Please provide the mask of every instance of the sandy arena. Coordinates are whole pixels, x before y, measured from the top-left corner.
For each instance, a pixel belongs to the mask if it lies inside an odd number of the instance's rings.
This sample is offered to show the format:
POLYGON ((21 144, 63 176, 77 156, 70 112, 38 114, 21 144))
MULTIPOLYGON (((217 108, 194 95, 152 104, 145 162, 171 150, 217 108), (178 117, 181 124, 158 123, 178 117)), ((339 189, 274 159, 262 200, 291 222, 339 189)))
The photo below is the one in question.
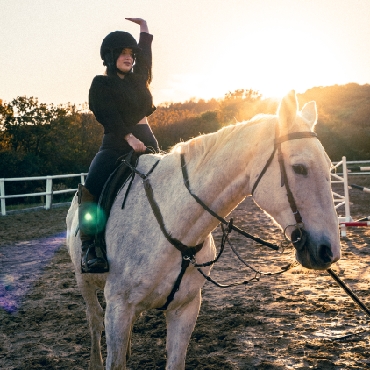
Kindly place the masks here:
MULTIPOLYGON (((189 346, 186 364, 186 370, 306 369, 370 369, 370 335, 369 319, 336 284, 326 272, 314 272, 296 267, 286 273, 272 277, 265 277, 244 287, 220 289, 207 282, 203 289, 203 303, 189 346)), ((75 283, 73 268, 69 258, 63 237, 67 207, 50 210, 9 215, 0 219, 0 296, 3 308, 0 308, 0 368, 5 370, 56 369, 88 369, 90 339, 86 321, 84 303, 75 283), (49 253, 44 244, 54 245, 56 252, 49 253)), ((370 227, 348 229, 347 237, 342 239, 342 259, 332 267, 357 294, 366 305, 370 308, 370 227)), ((154 310, 146 313, 136 323, 133 330, 132 356, 127 369, 136 370, 164 369, 166 360, 165 345, 165 321, 163 312, 154 310)), ((253 234, 277 243, 281 237, 278 229, 265 214, 248 197, 232 214, 235 224, 253 234)), ((277 271, 292 261, 292 249, 281 255, 264 247, 258 246, 233 232, 230 239, 247 262, 264 271, 277 271)), ((221 282, 231 282, 254 276, 236 260, 228 246, 224 254, 212 271, 212 277, 221 282)), ((351 213, 354 219, 370 215, 370 194, 351 190, 351 213)), ((356 178, 356 183, 370 188, 370 177, 356 178)), ((214 234, 219 242, 220 234, 218 229, 214 234)), ((104 357, 106 352, 103 338, 104 357)))

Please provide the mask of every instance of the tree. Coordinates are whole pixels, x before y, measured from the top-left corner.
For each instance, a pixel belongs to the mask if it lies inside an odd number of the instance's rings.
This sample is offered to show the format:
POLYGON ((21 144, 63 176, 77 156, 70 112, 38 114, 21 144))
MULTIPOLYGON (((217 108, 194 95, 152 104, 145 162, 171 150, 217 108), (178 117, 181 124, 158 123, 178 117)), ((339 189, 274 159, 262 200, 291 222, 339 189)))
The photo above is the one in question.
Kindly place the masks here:
POLYGON ((1 104, 0 113, 0 126, 2 130, 2 138, 1 147, 16 152, 31 153, 35 155, 39 155, 44 138, 47 136, 51 122, 59 116, 67 114, 66 110, 60 107, 48 106, 45 104, 39 104, 37 98, 30 97, 30 98, 20 96, 8 104, 1 104))
POLYGON ((223 100, 219 104, 219 120, 225 124, 228 124, 242 121, 247 120, 251 118, 258 113, 258 103, 260 102, 262 95, 257 91, 250 89, 238 89, 233 92, 228 92, 225 96, 223 100))
POLYGON ((161 149, 166 150, 173 146, 180 141, 185 141, 196 136, 216 131, 221 127, 216 111, 207 111, 197 116, 188 117, 165 126, 159 126, 153 127, 153 131, 160 145, 161 149))

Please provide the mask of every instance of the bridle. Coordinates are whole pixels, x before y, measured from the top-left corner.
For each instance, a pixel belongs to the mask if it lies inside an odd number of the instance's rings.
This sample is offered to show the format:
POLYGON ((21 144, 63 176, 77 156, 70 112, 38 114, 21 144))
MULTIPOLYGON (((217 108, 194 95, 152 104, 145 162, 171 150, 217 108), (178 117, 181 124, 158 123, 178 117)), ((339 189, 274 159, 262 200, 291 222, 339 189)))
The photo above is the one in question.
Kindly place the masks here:
POLYGON ((317 134, 314 132, 308 131, 310 132, 296 132, 290 133, 286 135, 280 136, 276 135, 274 142, 274 148, 272 153, 268 159, 265 165, 254 184, 251 192, 252 196, 264 174, 265 174, 273 159, 277 150, 278 154, 278 160, 280 168, 281 176, 281 186, 285 186, 287 193, 288 201, 296 222, 295 225, 289 225, 285 227, 284 232, 284 236, 287 240, 286 231, 289 226, 295 226, 295 231, 293 233, 297 240, 291 241, 294 244, 302 240, 304 226, 302 218, 297 206, 294 196, 290 188, 288 178, 284 161, 284 157, 282 153, 281 146, 283 142, 292 140, 308 138, 317 138, 317 134))
MULTIPOLYGON (((273 159, 277 150, 278 154, 278 159, 281 175, 281 186, 285 186, 289 204, 295 218, 296 224, 287 226, 284 230, 284 236, 286 240, 286 229, 290 226, 296 227, 292 234, 292 238, 297 238, 293 241, 286 241, 293 244, 297 248, 297 244, 303 244, 307 233, 304 229, 303 221, 296 204, 294 196, 290 188, 281 147, 281 144, 286 141, 309 138, 317 138, 317 134, 310 131, 308 132, 295 132, 281 136, 275 135, 274 145, 274 149, 254 184, 252 188, 252 196, 264 174, 265 174, 273 159)), ((339 277, 330 267, 327 272, 363 311, 370 317, 370 311, 358 297, 339 277)), ((181 153, 181 160, 184 182, 189 192, 203 208, 209 212, 223 223, 227 222, 207 207, 205 207, 203 202, 195 195, 191 192, 186 170, 184 157, 181 153)), ((222 252, 222 248, 219 254, 214 261, 198 265, 199 264, 192 263, 204 277, 209 281, 222 288, 226 288, 232 286, 247 284, 247 280, 228 285, 223 285, 219 284, 201 271, 200 267, 208 266, 218 260, 222 252)), ((250 281, 257 280, 257 275, 273 275, 277 273, 262 273, 253 269, 257 274, 250 281)), ((233 251, 237 256, 247 267, 251 268, 238 254, 229 243, 233 251)), ((279 273, 284 272, 294 266, 294 264, 290 264, 279 273)), ((233 228, 232 219, 228 225, 228 232, 230 232, 233 228)), ((228 240, 228 234, 223 233, 223 239, 228 240)), ((170 302, 168 299, 164 307, 167 307, 170 302)), ((173 299, 173 295, 170 297, 173 299)), ((266 245, 265 243, 260 243, 266 245)), ((177 280, 175 286, 178 282, 177 280)))

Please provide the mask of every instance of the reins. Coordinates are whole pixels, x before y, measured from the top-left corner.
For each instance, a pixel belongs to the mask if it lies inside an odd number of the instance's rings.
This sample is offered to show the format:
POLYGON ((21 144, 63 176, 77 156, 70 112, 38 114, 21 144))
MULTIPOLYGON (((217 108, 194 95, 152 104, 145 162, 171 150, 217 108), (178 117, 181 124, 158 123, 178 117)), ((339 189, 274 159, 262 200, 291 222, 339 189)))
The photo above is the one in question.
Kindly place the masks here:
MULTIPOLYGON (((188 189, 189 193, 196 201, 199 204, 209 213, 223 224, 228 226, 228 222, 211 209, 196 195, 191 191, 190 187, 188 174, 185 161, 184 155, 182 152, 180 156, 181 158, 181 168, 185 187, 188 189)), ((274 250, 279 250, 279 246, 276 245, 259 238, 252 235, 232 224, 230 225, 231 229, 246 237, 247 238, 251 239, 260 244, 268 247, 274 250)))
POLYGON ((231 218, 226 228, 221 223, 222 233, 222 237, 220 250, 217 256, 214 260, 203 263, 197 264, 195 258, 190 261, 193 266, 197 268, 198 272, 202 274, 205 279, 220 288, 228 288, 241 285, 245 285, 252 281, 259 281, 260 276, 264 275, 269 276, 282 274, 294 266, 295 262, 281 269, 282 270, 274 273, 269 272, 267 273, 257 270, 246 262, 239 254, 235 248, 230 241, 229 235, 233 229, 233 218, 231 218), (250 279, 232 283, 227 285, 219 283, 211 278, 210 276, 205 274, 201 269, 201 267, 207 267, 213 264, 218 261, 224 250, 225 245, 226 241, 228 243, 232 251, 243 264, 254 272, 256 274, 250 279))
POLYGON ((368 317, 370 317, 370 310, 363 304, 355 293, 345 284, 333 270, 329 268, 329 269, 326 270, 328 273, 337 283, 356 304, 365 312, 368 317))

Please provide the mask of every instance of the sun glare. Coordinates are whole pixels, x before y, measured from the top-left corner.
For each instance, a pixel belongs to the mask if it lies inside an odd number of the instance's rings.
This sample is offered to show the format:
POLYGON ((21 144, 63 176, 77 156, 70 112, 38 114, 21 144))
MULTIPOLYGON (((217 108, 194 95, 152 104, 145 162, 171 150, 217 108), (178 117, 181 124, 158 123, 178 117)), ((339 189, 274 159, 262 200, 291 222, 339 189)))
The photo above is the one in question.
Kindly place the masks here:
POLYGON ((350 67, 350 60, 343 57, 343 40, 326 25, 314 24, 276 17, 276 20, 271 22, 271 18, 264 23, 253 23, 232 37, 227 31, 209 40, 207 51, 196 56, 197 64, 188 69, 180 69, 180 73, 168 76, 167 86, 154 94, 157 101, 183 101, 192 97, 205 99, 222 98, 226 93, 241 89, 252 89, 259 92, 265 97, 280 98, 293 89, 300 94, 313 87, 348 83, 354 73, 350 67))
POLYGON ((344 80, 345 67, 339 64, 336 55, 336 45, 327 43, 319 31, 303 29, 297 26, 293 32, 291 27, 284 27, 280 24, 275 26, 271 25, 265 25, 252 35, 246 35, 243 41, 237 40, 233 43, 229 41, 230 47, 233 51, 229 65, 226 70, 220 70, 220 66, 215 55, 211 56, 206 64, 208 69, 196 74, 188 74, 173 76, 172 95, 176 91, 188 92, 192 96, 207 99, 221 97, 229 91, 233 91, 237 89, 249 89, 258 90, 263 96, 280 98, 293 88, 298 92, 303 92, 312 87, 341 83, 340 79, 344 80))
POLYGON ((246 38, 247 47, 243 49, 240 59, 244 61, 231 71, 231 79, 241 78, 246 86, 259 90, 264 96, 280 97, 292 89, 300 91, 319 85, 336 83, 343 70, 338 64, 335 51, 335 45, 327 45, 321 35, 311 30, 304 30, 297 28, 293 32, 291 28, 283 28, 280 24, 279 27, 262 27, 260 31, 254 35, 252 39, 246 38), (243 73, 239 73, 242 68, 243 73))

